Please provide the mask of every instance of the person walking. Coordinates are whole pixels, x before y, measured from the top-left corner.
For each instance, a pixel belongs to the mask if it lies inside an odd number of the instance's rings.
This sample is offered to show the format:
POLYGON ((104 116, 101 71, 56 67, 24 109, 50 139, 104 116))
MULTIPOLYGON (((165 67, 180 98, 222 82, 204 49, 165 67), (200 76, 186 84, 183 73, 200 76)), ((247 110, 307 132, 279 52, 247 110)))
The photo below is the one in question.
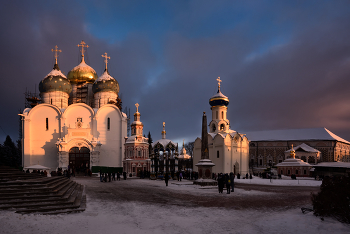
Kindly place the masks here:
POLYGON ((168 186, 168 182, 169 178, 168 179, 168 174, 166 172, 165 177, 165 182, 166 186, 168 186))
POLYGON ((121 181, 120 180, 120 174, 121 173, 117 172, 117 180, 121 181))
POLYGON ((231 182, 230 178, 228 174, 225 174, 225 178, 226 186, 227 194, 230 194, 230 188, 231 182))
POLYGON ((230 173, 231 188, 231 192, 234 192, 234 182, 235 176, 233 172, 230 173))
POLYGON ((180 178, 180 182, 182 179, 182 172, 180 172, 179 176, 180 178))

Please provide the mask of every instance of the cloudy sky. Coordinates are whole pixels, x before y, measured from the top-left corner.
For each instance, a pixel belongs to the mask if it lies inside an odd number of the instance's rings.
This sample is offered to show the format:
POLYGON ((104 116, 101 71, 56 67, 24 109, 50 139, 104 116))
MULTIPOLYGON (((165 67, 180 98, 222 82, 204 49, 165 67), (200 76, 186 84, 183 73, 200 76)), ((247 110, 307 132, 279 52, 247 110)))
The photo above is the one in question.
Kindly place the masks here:
POLYGON ((0 143, 4 141, 5 135, 10 135, 15 141, 18 137, 18 113, 24 106, 24 91, 38 92, 38 84, 52 69, 55 60, 51 50, 56 44, 62 51, 59 57, 59 67, 66 74, 81 61, 77 45, 83 39, 88 45, 87 62, 100 76, 105 68, 102 56, 106 51, 110 57, 109 72, 119 83, 123 106, 131 109, 131 115, 135 112, 134 104, 138 102, 145 133, 151 132, 153 140, 161 138, 162 122, 166 122, 167 138, 181 143, 184 138, 186 142, 193 141, 201 134, 201 119, 203 111, 210 112, 209 98, 217 92, 217 76, 222 78, 222 91, 230 100, 228 112, 231 128, 240 132, 279 129, 325 127, 341 137, 350 141, 350 1, 219 1, 180 1, 145 1, 141 0, 95 1, 63 1, 1 1, 0 14, 0 66, 1 88, 0 143))

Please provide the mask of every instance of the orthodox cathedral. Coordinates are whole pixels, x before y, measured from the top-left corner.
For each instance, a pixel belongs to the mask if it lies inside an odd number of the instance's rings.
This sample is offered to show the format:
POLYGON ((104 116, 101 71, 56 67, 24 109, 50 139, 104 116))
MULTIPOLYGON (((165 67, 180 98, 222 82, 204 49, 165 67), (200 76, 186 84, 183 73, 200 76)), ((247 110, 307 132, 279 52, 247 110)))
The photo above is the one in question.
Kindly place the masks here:
POLYGON ((57 61, 59 51, 55 46, 55 63, 52 71, 42 79, 39 85, 41 104, 36 105, 32 108, 26 108, 22 115, 22 137, 23 147, 22 154, 24 167, 36 164, 43 165, 52 169, 60 168, 75 167, 91 168, 93 166, 123 167, 122 161, 124 153, 124 144, 127 133, 127 117, 125 113, 121 112, 120 101, 118 97, 119 89, 119 83, 109 74, 107 66, 108 60, 107 52, 101 56, 105 58, 105 70, 99 78, 94 69, 85 63, 84 51, 88 47, 83 40, 79 45, 81 53, 81 63, 68 72, 67 77, 60 71, 57 61))
MULTIPOLYGON (((227 116, 227 112, 229 101, 228 97, 222 94, 220 87, 221 82, 220 77, 217 79, 218 83, 218 90, 216 94, 209 99, 209 103, 211 106, 212 116, 212 120, 209 124, 209 132, 205 134, 208 139, 208 148, 209 158, 212 168, 211 173, 229 173, 231 172, 243 174, 249 173, 249 142, 245 134, 242 134, 230 129, 230 122, 227 116)), ((201 160, 202 138, 196 138, 194 145, 194 153, 193 160, 194 164, 201 160)), ((193 168, 194 171, 198 171, 198 166, 202 163, 198 163, 197 166, 193 168)), ((205 132, 207 132, 207 127, 205 122, 205 132)))

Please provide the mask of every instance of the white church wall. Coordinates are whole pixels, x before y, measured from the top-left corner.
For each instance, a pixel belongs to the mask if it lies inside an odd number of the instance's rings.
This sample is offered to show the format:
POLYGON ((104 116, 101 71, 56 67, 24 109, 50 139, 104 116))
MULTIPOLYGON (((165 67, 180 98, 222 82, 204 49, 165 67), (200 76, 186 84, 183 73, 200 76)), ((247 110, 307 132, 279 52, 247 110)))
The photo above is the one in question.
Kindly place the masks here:
POLYGON ((60 125, 60 118, 61 114, 60 110, 56 107, 51 105, 45 104, 40 104, 32 109, 29 113, 28 117, 29 121, 25 121, 25 125, 28 125, 29 125, 29 129, 25 126, 25 140, 26 138, 30 139, 30 144, 25 144, 24 166, 29 166, 35 164, 39 164, 55 169, 58 165, 57 156, 58 150, 55 143, 60 136, 61 138, 60 125))
POLYGON ((96 136, 102 145, 100 151, 100 160, 99 164, 102 166, 122 167, 122 159, 124 151, 124 138, 126 135, 126 125, 126 121, 124 121, 121 113, 119 109, 115 105, 107 104, 100 108, 97 113, 96 116, 97 125, 96 130, 96 136), (108 127, 108 117, 110 119, 109 130, 108 127))
POLYGON ((63 117, 65 125, 68 128, 76 128, 77 119, 82 117, 82 124, 81 128, 91 128, 92 130, 92 124, 94 113, 93 109, 89 106, 83 103, 77 103, 69 106, 64 112, 63 117))

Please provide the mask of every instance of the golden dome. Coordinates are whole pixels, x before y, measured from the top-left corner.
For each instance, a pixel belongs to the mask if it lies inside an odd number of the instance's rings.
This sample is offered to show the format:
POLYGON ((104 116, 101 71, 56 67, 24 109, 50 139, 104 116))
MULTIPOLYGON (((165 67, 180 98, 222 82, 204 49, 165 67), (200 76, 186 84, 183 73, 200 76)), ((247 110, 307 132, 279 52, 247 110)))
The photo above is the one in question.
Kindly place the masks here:
POLYGON ((98 77, 96 72, 93 68, 86 64, 83 57, 82 61, 79 65, 75 67, 68 73, 67 78, 70 82, 74 84, 79 83, 94 83, 98 77))

